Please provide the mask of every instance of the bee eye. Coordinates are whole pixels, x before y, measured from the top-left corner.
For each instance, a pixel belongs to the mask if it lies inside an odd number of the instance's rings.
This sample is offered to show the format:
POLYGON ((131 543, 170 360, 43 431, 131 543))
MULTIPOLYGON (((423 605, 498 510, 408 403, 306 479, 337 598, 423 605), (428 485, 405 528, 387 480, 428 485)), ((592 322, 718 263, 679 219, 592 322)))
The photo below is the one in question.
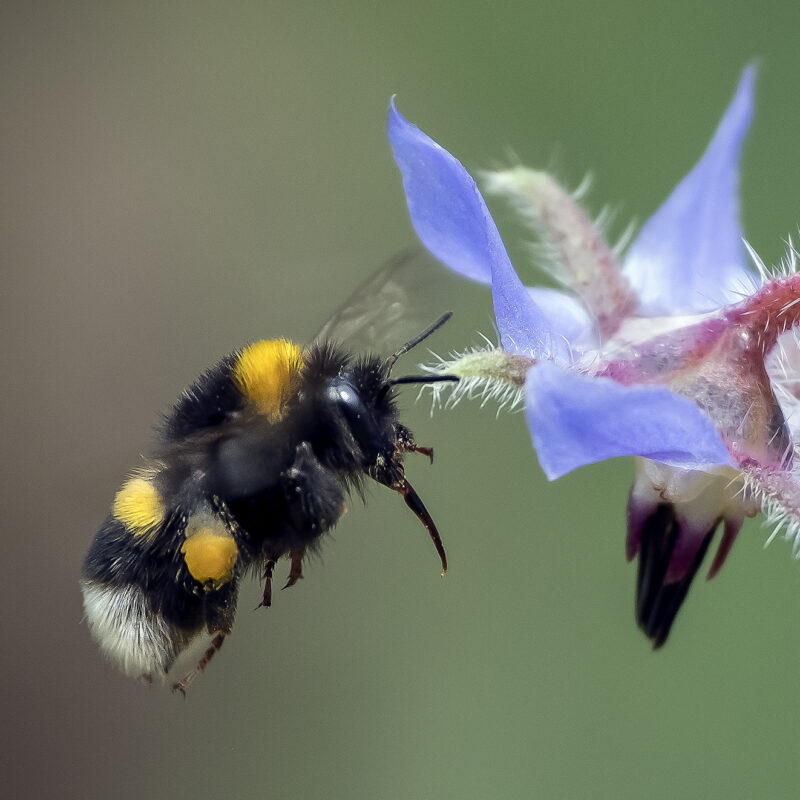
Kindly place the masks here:
POLYGON ((336 378, 329 383, 325 393, 326 400, 336 406, 344 418, 353 435, 362 445, 375 439, 380 434, 373 416, 365 405, 360 395, 353 385, 343 378, 336 378))
POLYGON ((325 394, 326 400, 334 404, 344 413, 348 420, 358 420, 366 413, 366 409, 359 395, 353 386, 342 378, 338 378, 331 381, 328 385, 325 394))
POLYGON ((338 405, 360 412, 363 406, 356 392, 347 384, 340 384, 329 387, 329 398, 338 405))

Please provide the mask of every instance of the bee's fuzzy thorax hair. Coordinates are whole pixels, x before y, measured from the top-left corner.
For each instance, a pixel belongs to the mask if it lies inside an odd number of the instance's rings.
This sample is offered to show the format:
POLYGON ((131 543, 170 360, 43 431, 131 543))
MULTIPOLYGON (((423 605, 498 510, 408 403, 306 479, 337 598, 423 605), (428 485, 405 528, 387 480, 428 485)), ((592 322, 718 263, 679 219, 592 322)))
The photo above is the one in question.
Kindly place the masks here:
POLYGON ((346 378, 364 401, 380 414, 385 413, 394 414, 396 391, 391 387, 387 392, 386 387, 389 378, 388 371, 384 363, 379 357, 367 354, 354 356, 334 342, 324 341, 313 344, 305 353, 302 374, 302 384, 305 389, 312 392, 316 389, 321 389, 328 380, 337 377, 346 378))
POLYGON ((302 365, 302 353, 301 348, 285 339, 260 340, 242 349, 233 366, 233 379, 248 404, 258 413, 263 415, 273 422, 285 416, 286 408, 296 389, 302 365))
POLYGON ((302 382, 305 386, 319 384, 334 377, 347 367, 350 361, 350 357, 347 351, 335 342, 324 340, 313 344, 304 351, 301 375, 302 382))
POLYGON ((232 372, 240 351, 236 351, 224 357, 221 361, 201 374, 190 387, 185 389, 175 405, 163 418, 156 431, 159 439, 168 443, 177 442, 188 436, 195 434, 198 430, 209 428, 222 423, 228 416, 242 405, 242 397, 238 388, 232 378, 232 372))

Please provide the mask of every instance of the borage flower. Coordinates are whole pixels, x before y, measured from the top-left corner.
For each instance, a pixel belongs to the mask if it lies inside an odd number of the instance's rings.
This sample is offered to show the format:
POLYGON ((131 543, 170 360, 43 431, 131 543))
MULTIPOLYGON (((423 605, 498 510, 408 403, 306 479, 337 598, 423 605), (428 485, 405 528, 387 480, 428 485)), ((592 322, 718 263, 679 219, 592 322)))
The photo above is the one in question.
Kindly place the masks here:
POLYGON ((454 272, 491 286, 500 346, 457 354, 435 368, 462 377, 462 393, 480 387, 500 395, 516 393, 523 399, 532 440, 545 475, 552 480, 580 466, 618 456, 638 456, 636 478, 628 500, 627 558, 640 557, 635 616, 656 647, 663 644, 718 526, 724 530, 708 577, 718 572, 744 520, 761 509, 797 545, 800 526, 800 482, 794 468, 791 428, 798 346, 790 330, 800 319, 800 276, 795 274, 794 257, 771 274, 756 257, 759 275, 746 268, 738 205, 738 158, 753 113, 754 68, 744 72, 735 95, 703 157, 642 229, 622 262, 572 196, 549 175, 520 167, 488 174, 488 188, 511 199, 539 234, 538 253, 565 291, 526 288, 517 275, 477 186, 460 162, 390 106, 387 132, 401 173, 413 226, 427 249, 454 272))

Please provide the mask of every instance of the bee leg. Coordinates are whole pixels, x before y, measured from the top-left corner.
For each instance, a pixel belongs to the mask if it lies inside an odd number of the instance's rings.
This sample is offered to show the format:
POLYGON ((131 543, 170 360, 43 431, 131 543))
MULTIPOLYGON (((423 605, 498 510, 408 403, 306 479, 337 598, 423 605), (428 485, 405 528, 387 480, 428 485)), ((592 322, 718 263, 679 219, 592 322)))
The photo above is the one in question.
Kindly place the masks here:
POLYGON ((418 446, 414 440, 413 435, 406 427, 398 424, 396 444, 403 452, 409 452, 418 453, 427 456, 432 464, 434 455, 433 448, 418 446))
POLYGON ((186 691, 193 682, 206 667, 215 654, 221 647, 228 633, 224 631, 218 631, 214 636, 210 645, 194 669, 193 669, 171 687, 174 692, 178 691, 185 696, 186 691))
POLYGON ((272 586, 272 577, 274 568, 276 564, 276 560, 273 558, 268 558, 263 575, 265 582, 262 601, 257 608, 271 606, 272 586))
POLYGON ((414 445, 407 448, 406 449, 410 452, 418 453, 427 456, 429 459, 431 464, 433 464, 434 457, 434 453, 433 448, 418 446, 414 445))
POLYGON ((290 549, 291 565, 289 576, 287 582, 282 588, 285 589, 294 585, 297 581, 303 577, 302 572, 302 561, 305 554, 305 547, 300 547, 290 549))

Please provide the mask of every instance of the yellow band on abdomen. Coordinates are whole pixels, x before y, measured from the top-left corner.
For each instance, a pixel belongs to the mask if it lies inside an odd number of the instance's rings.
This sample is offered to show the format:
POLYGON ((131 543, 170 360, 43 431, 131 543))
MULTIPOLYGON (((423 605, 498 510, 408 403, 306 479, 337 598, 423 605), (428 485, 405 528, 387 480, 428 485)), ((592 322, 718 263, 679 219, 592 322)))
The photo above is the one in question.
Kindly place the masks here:
POLYGON ((113 516, 118 520, 135 536, 145 536, 155 532, 165 519, 166 509, 162 498, 158 490, 151 481, 143 477, 134 477, 127 481, 116 495, 112 510, 113 516))
POLYGON ((228 533, 220 533, 220 527, 204 527, 187 528, 187 537, 181 549, 187 568, 192 577, 200 583, 224 584, 232 577, 238 554, 238 550, 235 540, 228 533))

